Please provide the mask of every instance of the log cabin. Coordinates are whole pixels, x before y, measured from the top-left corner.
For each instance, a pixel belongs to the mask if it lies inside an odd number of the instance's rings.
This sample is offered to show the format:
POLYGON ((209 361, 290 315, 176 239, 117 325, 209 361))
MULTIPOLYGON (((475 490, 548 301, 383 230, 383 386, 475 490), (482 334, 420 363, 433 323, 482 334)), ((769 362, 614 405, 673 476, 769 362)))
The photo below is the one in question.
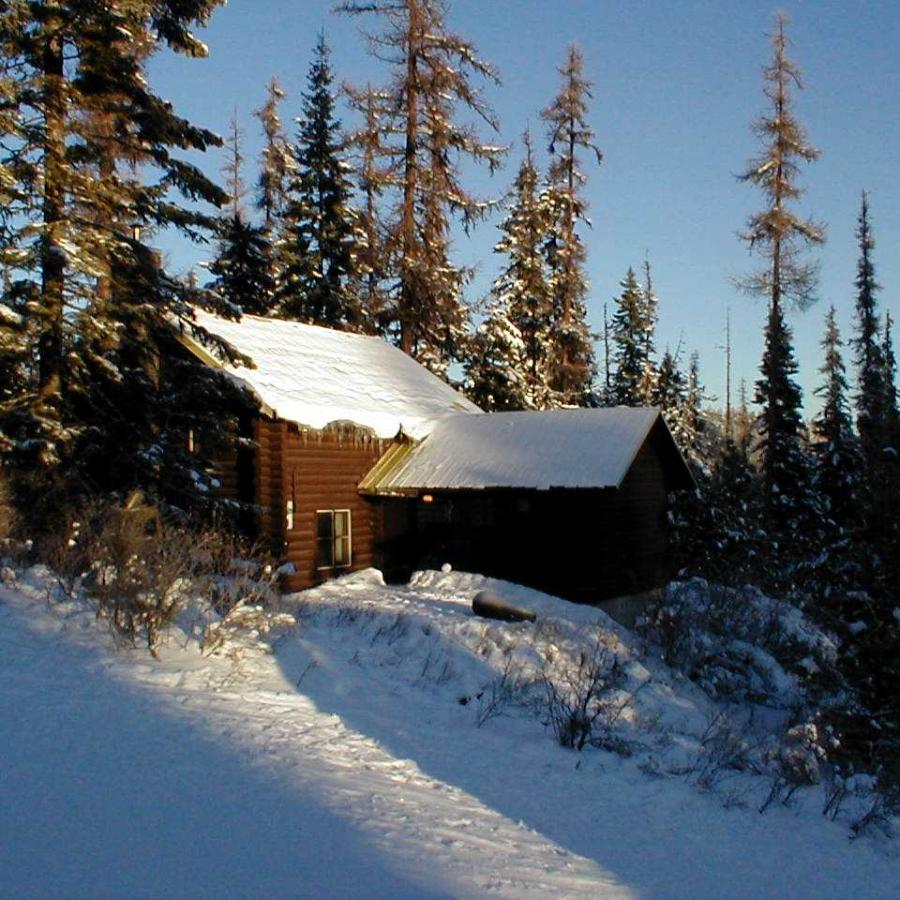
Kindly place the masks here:
POLYGON ((403 579, 416 568, 442 565, 502 577, 587 603, 640 592, 662 584, 668 576, 667 499, 670 491, 692 487, 692 477, 658 409, 623 408, 486 413, 398 349, 378 338, 279 320, 245 316, 237 323, 197 310, 197 325, 254 362, 255 367, 221 361, 187 328, 181 328, 180 342, 205 363, 215 366, 252 396, 258 413, 240 425, 252 453, 219 462, 222 493, 253 506, 252 531, 293 570, 285 579, 285 590, 299 590, 351 571, 376 565, 390 579, 403 579))

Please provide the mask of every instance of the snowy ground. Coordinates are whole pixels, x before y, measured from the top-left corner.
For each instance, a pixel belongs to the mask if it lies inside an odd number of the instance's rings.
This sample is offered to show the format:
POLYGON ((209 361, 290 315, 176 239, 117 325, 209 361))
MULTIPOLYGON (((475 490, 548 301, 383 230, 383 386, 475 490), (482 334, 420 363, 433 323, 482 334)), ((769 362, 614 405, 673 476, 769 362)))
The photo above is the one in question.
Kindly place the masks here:
POLYGON ((753 809, 764 786, 748 778, 703 794, 696 785, 697 747, 714 711, 707 697, 651 658, 639 657, 633 637, 595 611, 512 586, 492 585, 540 614, 538 625, 489 623, 472 616, 467 607, 484 578, 424 572, 409 588, 385 587, 371 570, 292 598, 299 628, 274 640, 272 653, 231 647, 215 658, 201 655, 197 643, 176 633, 156 661, 141 651, 121 648, 79 604, 47 604, 45 583, 33 572, 0 593, 0 897, 182 896, 420 898, 445 897, 896 898, 900 881, 900 860, 890 843, 847 840, 847 829, 820 816, 821 796, 811 789, 791 808, 775 806, 762 816, 753 809), (561 749, 527 706, 510 702, 480 727, 491 688, 510 659, 519 673, 535 672, 543 660, 568 660, 589 635, 600 635, 624 659, 631 702, 620 718, 615 735, 635 750, 630 758, 593 748, 582 753, 561 749))

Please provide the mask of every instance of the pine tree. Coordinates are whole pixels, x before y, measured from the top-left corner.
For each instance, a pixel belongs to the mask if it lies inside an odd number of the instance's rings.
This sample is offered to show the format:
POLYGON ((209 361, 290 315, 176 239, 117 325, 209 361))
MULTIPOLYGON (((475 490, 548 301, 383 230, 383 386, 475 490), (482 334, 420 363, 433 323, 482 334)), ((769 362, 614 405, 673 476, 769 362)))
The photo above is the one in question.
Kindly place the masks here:
POLYGON ((635 407, 644 405, 651 399, 644 395, 645 375, 647 369, 645 324, 646 320, 645 294, 638 282, 633 269, 629 268, 621 284, 622 292, 616 299, 617 307, 612 320, 615 369, 612 379, 613 392, 616 404, 635 407))
POLYGON ((353 288, 365 313, 364 317, 372 332, 388 336, 397 317, 390 295, 389 281, 392 268, 391 248, 381 206, 390 174, 383 166, 388 150, 384 143, 385 128, 392 115, 389 94, 368 84, 361 90, 345 84, 344 89, 350 105, 362 118, 362 125, 348 136, 348 146, 356 155, 356 175, 361 202, 353 288))
POLYGON ((824 230, 811 220, 803 220, 790 209, 790 204, 804 193, 796 182, 800 161, 810 162, 819 158, 820 152, 807 143, 805 132, 793 114, 791 86, 803 89, 799 70, 787 56, 786 15, 779 13, 772 34, 773 60, 764 70, 765 94, 771 105, 771 113, 762 115, 754 122, 753 131, 765 145, 763 155, 753 161, 741 178, 759 187, 768 201, 767 208, 749 218, 746 231, 740 235, 752 251, 763 257, 767 265, 744 280, 742 285, 749 293, 767 297, 772 308, 794 303, 802 309, 813 302, 817 279, 817 265, 802 262, 799 251, 805 246, 820 244, 824 241, 824 230))
POLYGON ((595 142, 595 135, 587 120, 588 102, 592 97, 592 84, 583 76, 583 57, 577 45, 573 44, 568 49, 566 61, 559 71, 563 79, 562 89, 552 104, 540 113, 548 125, 552 160, 544 201, 551 217, 551 228, 546 245, 554 307, 551 384, 565 405, 585 405, 595 373, 595 364, 590 332, 586 320, 587 279, 584 271, 585 249, 576 229, 578 221, 588 222, 586 214, 587 205, 580 192, 588 177, 580 168, 579 151, 588 152, 600 163, 603 155, 595 142))
POLYGON ((815 528, 819 518, 818 502, 813 487, 810 463, 805 452, 805 432, 802 419, 802 392, 794 377, 798 369, 792 347, 790 330, 785 322, 781 305, 771 305, 765 336, 765 346, 760 378, 756 384, 756 402, 761 406, 756 449, 759 453, 762 473, 765 520, 775 545, 776 557, 783 562, 802 558, 809 547, 815 545, 815 528))
POLYGON ((478 326, 472 339, 471 353, 466 363, 465 391, 475 403, 487 412, 529 409, 529 386, 526 380, 528 370, 525 344, 519 330, 510 319, 509 310, 503 298, 494 301, 484 322, 478 326))
POLYGON ((212 223, 205 215, 177 206, 173 189, 192 199, 220 203, 224 196, 197 168, 173 155, 172 149, 201 150, 220 142, 216 136, 181 119, 149 89, 144 71, 150 55, 164 45, 190 56, 205 56, 205 48, 190 32, 192 25, 204 25, 219 1, 112 0, 103 4, 86 4, 72 0, 48 0, 40 5, 20 2, 0 6, 0 50, 10 76, 4 107, 17 110, 17 130, 0 153, 13 181, 5 188, 24 199, 6 236, 12 255, 10 283, 18 297, 29 296, 26 329, 34 379, 22 381, 0 411, 12 447, 8 462, 18 467, 45 464, 43 495, 51 496, 54 478, 69 491, 154 476, 145 451, 153 440, 160 336, 169 328, 165 313, 179 307, 180 287, 162 272, 158 259, 135 232, 136 221, 175 226, 195 238, 212 223), (139 172, 155 181, 140 181, 139 172), (62 480, 63 465, 71 469, 62 480))
POLYGON ((654 290, 649 259, 645 259, 644 267, 643 300, 643 349, 644 369, 639 387, 639 393, 645 404, 649 404, 654 393, 658 375, 655 363, 655 334, 658 317, 658 299, 654 290))
POLYGON ((341 327, 353 330, 363 330, 362 311, 350 288, 355 265, 356 215, 350 205, 352 189, 343 155, 344 144, 339 122, 335 117, 335 99, 329 49, 325 41, 324 34, 320 34, 308 75, 294 153, 295 169, 289 180, 287 200, 283 214, 284 224, 278 247, 278 286, 275 299, 278 315, 309 323, 341 327))
POLYGON ((380 186, 389 191, 394 202, 394 213, 389 224, 389 239, 396 267, 395 314, 400 348, 443 376, 452 360, 464 358, 468 336, 468 311, 460 294, 469 274, 450 261, 450 220, 455 214, 468 229, 492 207, 466 190, 459 175, 462 160, 486 163, 493 172, 505 150, 480 139, 473 125, 459 121, 460 112, 471 113, 496 132, 498 124, 472 79, 476 77, 497 81, 493 68, 479 58, 473 44, 446 28, 444 4, 439 0, 348 0, 337 7, 346 14, 376 14, 385 22, 384 31, 372 40, 382 58, 389 56, 394 78, 386 92, 393 115, 383 123, 382 141, 385 157, 378 176, 380 186))
POLYGON ((769 304, 761 377, 756 386, 756 400, 762 406, 757 447, 761 461, 767 524, 773 529, 775 539, 785 541, 793 534, 798 543, 804 532, 798 530, 811 519, 813 503, 806 460, 802 445, 801 392, 793 377, 796 371, 790 331, 784 320, 784 304, 792 302, 803 308, 813 301, 817 277, 816 266, 801 261, 800 248, 824 241, 823 229, 812 221, 800 219, 789 207, 802 193, 796 182, 800 161, 814 161, 820 153, 807 143, 805 133, 792 112, 791 86, 802 88, 799 70, 787 56, 786 16, 778 14, 772 36, 773 60, 764 70, 765 94, 771 105, 771 112, 758 118, 753 129, 766 146, 763 155, 753 162, 742 178, 760 187, 768 202, 765 209, 749 218, 747 231, 741 235, 752 251, 762 255, 767 265, 746 279, 743 286, 752 293, 767 296, 769 304))
POLYGON ((521 409, 551 407, 554 399, 549 384, 547 349, 550 340, 552 301, 542 249, 546 225, 545 211, 538 194, 539 174, 534 162, 530 136, 527 131, 523 139, 525 153, 507 202, 507 214, 500 226, 502 236, 493 250, 505 256, 508 262, 492 285, 492 305, 485 323, 477 329, 471 361, 468 367, 473 399, 484 406, 485 391, 479 387, 481 381, 491 385, 487 393, 502 400, 490 402, 485 408, 521 409), (503 372, 493 372, 487 362, 502 367, 503 372))
POLYGON ((208 265, 214 280, 206 286, 226 302, 237 316, 242 312, 265 315, 272 307, 275 284, 272 275, 272 250, 265 228, 257 228, 247 218, 243 203, 246 190, 243 175, 244 156, 242 147, 243 133, 238 125, 236 111, 232 118, 226 143, 226 161, 222 169, 229 199, 228 213, 218 224, 219 245, 216 258, 208 265))
POLYGON ((262 228, 256 226, 239 215, 231 215, 220 224, 219 250, 215 259, 209 266, 210 272, 216 277, 206 287, 216 292, 232 309, 235 314, 245 313, 259 315, 268 315, 272 308, 275 283, 271 273, 271 247, 262 228))
POLYGON ((822 398, 822 409, 813 422, 814 446, 817 490, 824 500, 825 510, 832 525, 831 532, 832 541, 837 540, 858 526, 859 520, 861 461, 857 442, 853 430, 847 399, 848 388, 841 351, 842 344, 835 318, 835 310, 832 305, 827 315, 825 335, 822 342, 824 361, 820 371, 824 377, 824 382, 815 393, 822 398))
POLYGON ((283 130, 279 107, 284 98, 284 91, 277 79, 273 77, 268 84, 266 102, 254 112, 262 126, 264 142, 260 160, 260 169, 257 181, 256 206, 264 215, 264 227, 271 240, 276 222, 284 207, 287 180, 293 168, 290 144, 283 130))
POLYGON ((878 467, 885 440, 885 408, 884 360, 880 343, 877 303, 877 293, 880 287, 875 280, 875 269, 872 257, 875 245, 869 221, 868 195, 863 191, 856 235, 859 243, 859 255, 855 285, 857 290, 856 305, 857 335, 852 342, 857 370, 857 427, 869 477, 873 476, 878 467))
POLYGON ((667 423, 669 420, 669 414, 674 415, 681 409, 684 404, 687 391, 684 375, 679 369, 676 356, 667 348, 660 362, 657 380, 650 404, 657 407, 667 414, 667 423))
POLYGON ((892 458, 896 459, 900 453, 900 413, 896 383, 897 371, 896 358, 893 345, 893 319, 889 311, 885 315, 882 346, 884 395, 885 427, 885 446, 893 450, 892 458))

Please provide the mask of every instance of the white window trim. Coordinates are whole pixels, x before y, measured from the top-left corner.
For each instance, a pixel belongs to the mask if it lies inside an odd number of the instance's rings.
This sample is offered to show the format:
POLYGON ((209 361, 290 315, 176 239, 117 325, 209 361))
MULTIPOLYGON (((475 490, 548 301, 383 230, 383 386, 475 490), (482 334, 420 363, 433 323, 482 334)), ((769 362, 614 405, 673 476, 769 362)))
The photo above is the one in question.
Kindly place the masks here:
POLYGON ((352 567, 353 551, 352 526, 352 513, 350 509, 316 509, 316 552, 318 556, 319 539, 318 534, 318 515, 328 513, 332 515, 332 560, 335 557, 334 546, 335 539, 333 522, 335 513, 346 513, 347 521, 348 562, 340 565, 321 566, 317 566, 317 571, 327 571, 331 570, 344 569, 352 567))

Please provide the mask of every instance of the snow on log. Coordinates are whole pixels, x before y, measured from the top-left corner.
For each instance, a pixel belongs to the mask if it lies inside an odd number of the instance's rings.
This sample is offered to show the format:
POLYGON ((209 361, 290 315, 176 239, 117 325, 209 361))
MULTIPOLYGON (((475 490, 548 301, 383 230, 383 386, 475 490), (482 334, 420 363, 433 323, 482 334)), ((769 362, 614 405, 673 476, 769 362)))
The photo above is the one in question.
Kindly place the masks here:
POLYGON ((531 611, 515 607, 490 590, 482 590, 475 595, 472 602, 472 609, 475 614, 481 617, 511 622, 528 621, 533 623, 536 619, 536 615, 531 611))

